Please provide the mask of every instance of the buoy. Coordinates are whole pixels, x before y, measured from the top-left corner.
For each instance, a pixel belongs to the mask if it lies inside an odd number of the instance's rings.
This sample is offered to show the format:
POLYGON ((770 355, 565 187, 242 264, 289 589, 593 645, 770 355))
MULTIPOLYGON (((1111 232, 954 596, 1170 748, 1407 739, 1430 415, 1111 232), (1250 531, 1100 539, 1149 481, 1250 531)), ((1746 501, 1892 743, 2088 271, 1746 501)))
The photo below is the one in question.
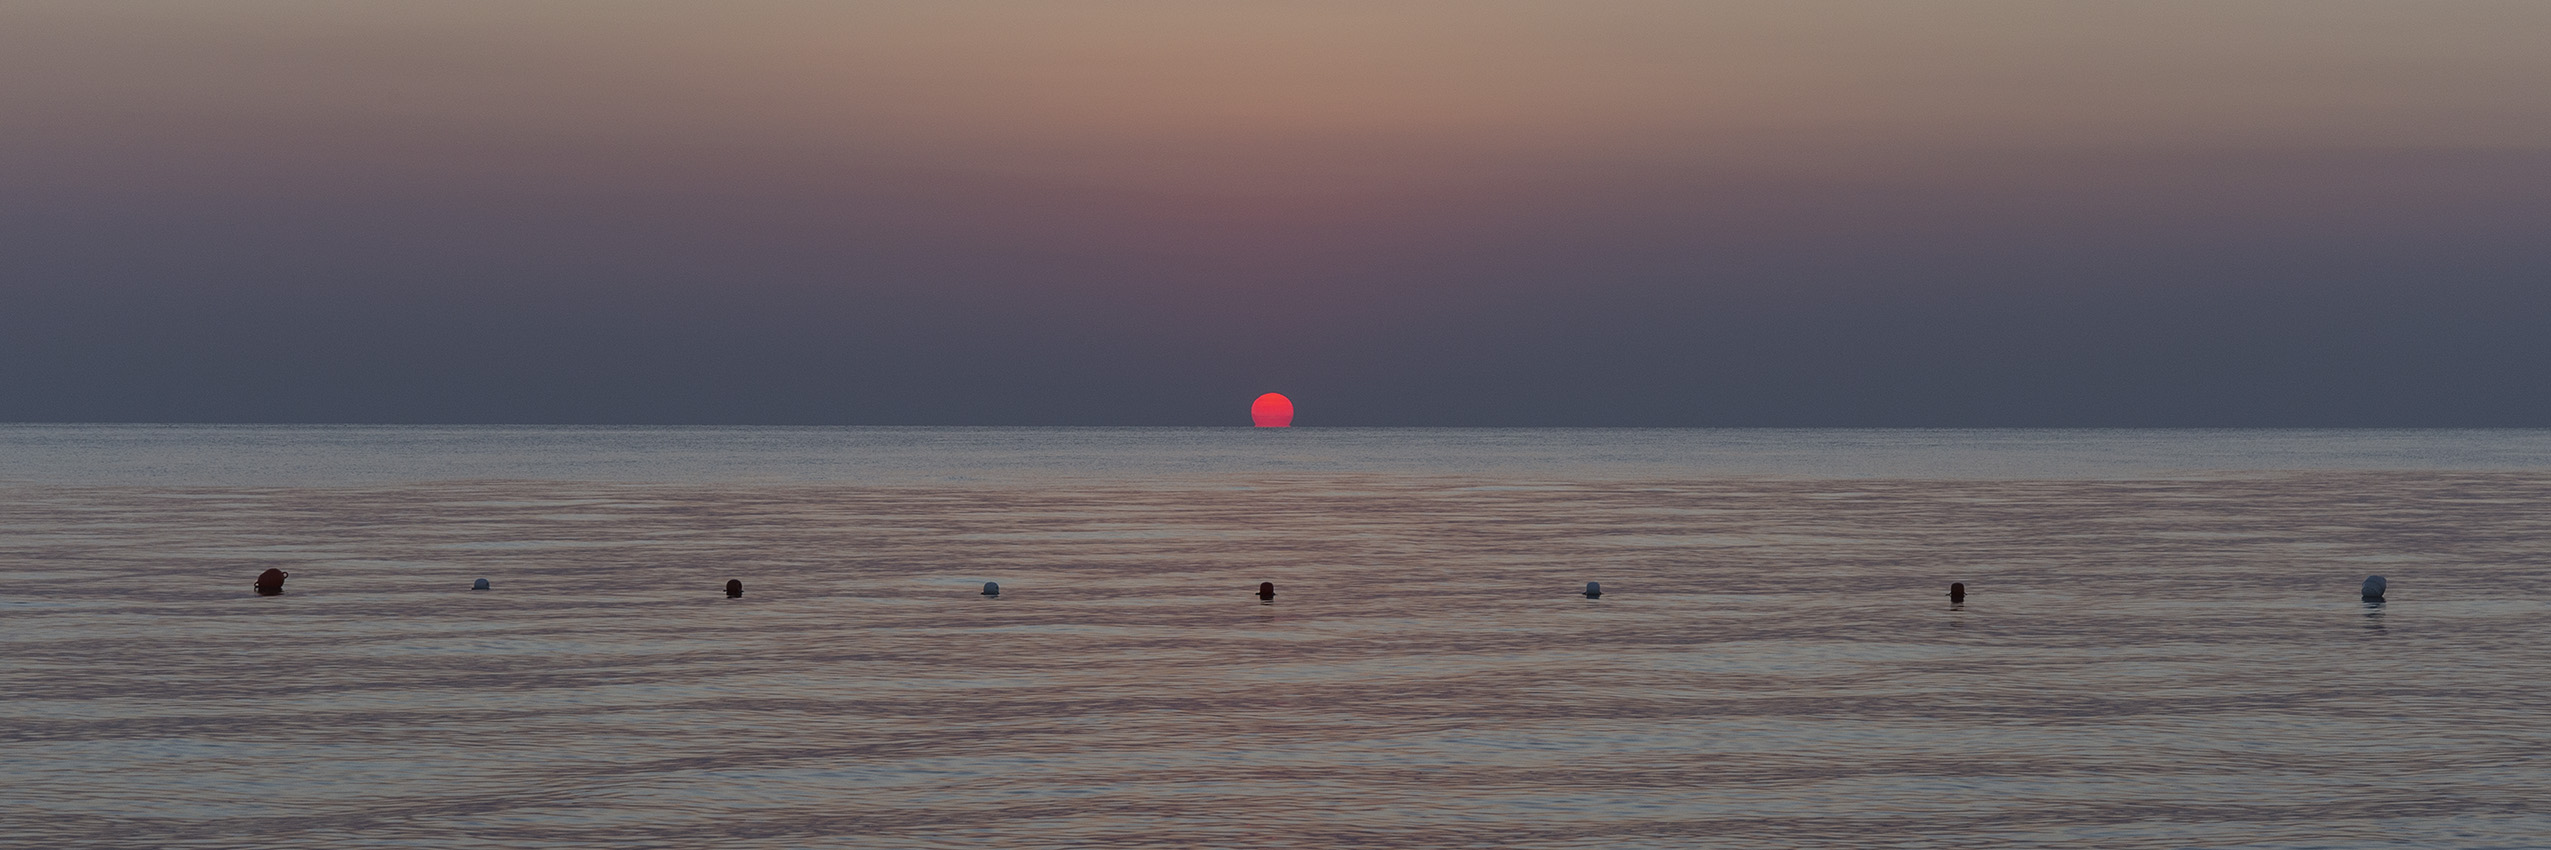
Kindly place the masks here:
POLYGON ((2361 588, 2361 597, 2368 601, 2383 601, 2387 588, 2387 581, 2382 575, 2372 575, 2365 579, 2361 588))
POLYGON ((285 579, 288 578, 288 573, 282 570, 274 568, 269 568, 259 575, 255 581, 254 587, 256 592, 261 595, 278 595, 282 592, 285 579))
POLYGON ((489 590, 491 586, 489 580, 485 578, 479 578, 474 581, 471 590, 489 590))
POLYGON ((1966 595, 1966 589, 1962 582, 1953 582, 1950 586, 1948 595, 1950 600, 1954 603, 1962 603, 1966 595))
POLYGON ((1600 598, 1602 595, 1602 590, 1599 582, 1590 581, 1585 585, 1584 596, 1590 599, 1600 598))
POLYGON ((987 596, 998 596, 1000 593, 1000 588, 997 582, 986 581, 980 594, 987 596))
POLYGON ((1263 600, 1271 600, 1275 595, 1275 589, 1272 582, 1262 582, 1259 587, 1257 595, 1263 600))
POLYGON ((743 586, 740 580, 730 579, 725 585, 724 589, 726 594, 729 598, 740 598, 743 594, 743 586))

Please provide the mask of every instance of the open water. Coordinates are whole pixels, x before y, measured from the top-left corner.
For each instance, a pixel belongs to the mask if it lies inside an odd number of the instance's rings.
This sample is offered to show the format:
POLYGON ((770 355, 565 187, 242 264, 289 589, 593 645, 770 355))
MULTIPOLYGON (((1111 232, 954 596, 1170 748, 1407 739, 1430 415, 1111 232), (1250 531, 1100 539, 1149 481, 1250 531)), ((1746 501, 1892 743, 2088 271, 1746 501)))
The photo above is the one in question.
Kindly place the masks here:
POLYGON ((2551 432, 413 428, 407 427, 0 426, 0 847, 1023 847, 1425 848, 1870 847, 2551 847, 2551 432), (292 573, 283 596, 252 595, 251 577, 270 566, 292 573), (2356 585, 2372 572, 2392 579, 2387 602, 2360 602, 2356 585))

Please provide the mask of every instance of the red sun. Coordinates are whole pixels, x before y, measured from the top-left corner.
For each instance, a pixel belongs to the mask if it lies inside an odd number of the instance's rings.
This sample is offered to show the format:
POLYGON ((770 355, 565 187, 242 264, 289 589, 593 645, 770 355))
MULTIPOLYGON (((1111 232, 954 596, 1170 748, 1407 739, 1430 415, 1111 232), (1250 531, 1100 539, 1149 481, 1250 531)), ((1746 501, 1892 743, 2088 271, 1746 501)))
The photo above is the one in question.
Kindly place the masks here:
POLYGON ((1294 406, 1290 399, 1281 394, 1271 392, 1259 396, 1251 405, 1251 415, 1257 427, 1289 427, 1294 414, 1294 406))

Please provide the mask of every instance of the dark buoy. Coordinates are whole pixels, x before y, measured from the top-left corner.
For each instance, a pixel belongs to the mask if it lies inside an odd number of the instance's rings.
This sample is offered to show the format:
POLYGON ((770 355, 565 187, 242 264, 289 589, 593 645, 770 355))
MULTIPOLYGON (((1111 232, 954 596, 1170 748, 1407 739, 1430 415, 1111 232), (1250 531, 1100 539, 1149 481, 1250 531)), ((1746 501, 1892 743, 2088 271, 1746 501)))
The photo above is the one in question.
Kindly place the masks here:
POLYGON ((490 581, 485 578, 479 578, 474 581, 471 588, 473 590, 489 590, 491 587, 490 581))
POLYGON ((984 585, 980 595, 996 597, 1000 594, 1000 588, 997 582, 987 581, 984 585))
POLYGON ((1585 586, 1583 593, 1586 598, 1593 599, 1602 597, 1602 590, 1599 582, 1594 582, 1590 581, 1585 586))
POLYGON ((281 569, 269 568, 259 575, 255 581, 255 590, 258 594, 267 596, 278 595, 282 592, 284 583, 289 574, 281 569))
POLYGON ((1954 603, 1961 603, 1964 601, 1966 594, 1965 586, 1960 582, 1953 582, 1950 587, 1948 594, 1950 601, 1954 603))
POLYGON ((1272 600, 1275 596, 1275 589, 1272 582, 1262 582, 1259 587, 1257 594, 1260 599, 1265 600, 1272 600))
POLYGON ((743 586, 740 580, 730 579, 724 586, 726 596, 730 598, 740 598, 743 594, 743 586))
POLYGON ((2382 575, 2372 575, 2365 579, 2361 587, 2361 598, 2366 601, 2383 601, 2387 588, 2387 581, 2382 575))

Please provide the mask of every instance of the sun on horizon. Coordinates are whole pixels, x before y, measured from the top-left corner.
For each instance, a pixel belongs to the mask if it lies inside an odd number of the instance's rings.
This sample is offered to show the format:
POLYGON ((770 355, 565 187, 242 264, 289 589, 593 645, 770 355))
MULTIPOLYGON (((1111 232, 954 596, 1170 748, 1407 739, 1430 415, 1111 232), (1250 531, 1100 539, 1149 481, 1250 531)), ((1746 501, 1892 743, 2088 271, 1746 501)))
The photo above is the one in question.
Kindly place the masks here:
POLYGON ((1289 398, 1279 393, 1269 392, 1258 397, 1251 406, 1251 416, 1256 427, 1272 427, 1276 428, 1289 427, 1294 415, 1294 406, 1289 398))

